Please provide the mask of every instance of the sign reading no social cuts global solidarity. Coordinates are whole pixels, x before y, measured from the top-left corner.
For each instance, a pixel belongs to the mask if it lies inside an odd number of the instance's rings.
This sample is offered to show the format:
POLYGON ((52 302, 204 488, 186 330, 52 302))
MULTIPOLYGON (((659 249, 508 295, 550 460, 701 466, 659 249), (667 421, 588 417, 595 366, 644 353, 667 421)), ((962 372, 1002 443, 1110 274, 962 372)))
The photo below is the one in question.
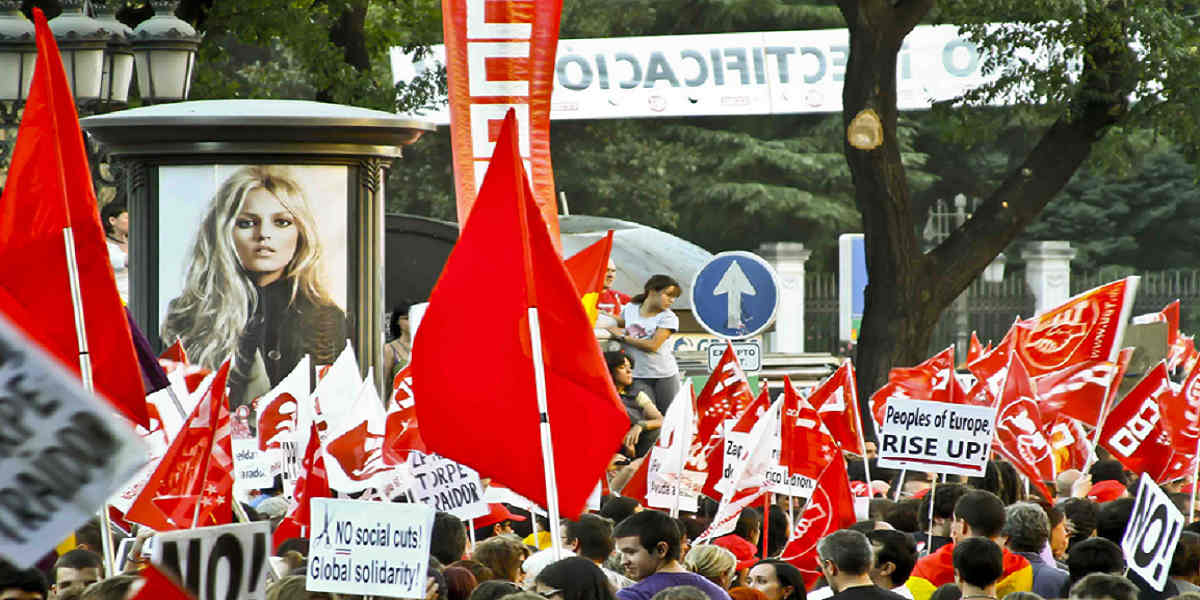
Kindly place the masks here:
POLYGON ((1171 500, 1155 483, 1151 477, 1142 473, 1135 505, 1121 543, 1128 566, 1146 580, 1155 590, 1162 591, 1169 574, 1170 565, 1186 519, 1171 500))
POLYGON ((113 416, 113 410, 83 389, 76 378, 20 333, 4 318, 0 316, 0 549, 2 554, 19 567, 29 567, 49 549, 96 513, 106 500, 146 462, 146 447, 132 429, 113 416))
POLYGON ((996 409, 988 407, 905 399, 891 399, 886 405, 878 452, 878 463, 881 468, 904 469, 973 476, 984 476, 994 434, 996 409))
POLYGON ((228 598, 243 600, 256 600, 265 598, 271 548, 270 527, 266 520, 249 523, 196 528, 163 533, 156 536, 150 560, 166 572, 174 575, 197 600, 222 600, 228 598))
POLYGON ((435 454, 428 455, 413 451, 410 455, 410 464, 414 479, 412 490, 417 501, 433 507, 435 511, 448 512, 465 521, 483 516, 489 513, 489 508, 485 500, 483 487, 477 472, 466 466, 435 454))
POLYGON ((314 591, 410 598, 425 597, 426 572, 435 510, 426 504, 401 504, 315 498, 312 505, 312 526, 310 530, 310 554, 307 570, 306 590, 314 591))

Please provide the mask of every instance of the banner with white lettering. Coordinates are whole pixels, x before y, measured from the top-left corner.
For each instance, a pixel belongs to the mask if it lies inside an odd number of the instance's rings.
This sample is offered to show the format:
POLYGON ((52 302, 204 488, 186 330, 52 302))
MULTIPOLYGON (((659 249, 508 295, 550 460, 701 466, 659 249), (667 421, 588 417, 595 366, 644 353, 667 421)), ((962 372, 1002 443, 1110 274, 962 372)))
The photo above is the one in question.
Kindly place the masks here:
POLYGON ((0 546, 3 555, 19 567, 29 567, 57 543, 97 513, 108 497, 146 463, 148 449, 131 427, 114 416, 113 408, 84 390, 76 377, 10 324, 7 318, 0 317, 0 546))
POLYGON ((895 398, 887 401, 878 452, 878 465, 883 468, 978 476, 985 474, 995 428, 996 409, 991 407, 895 398))
MULTIPOLYGON (((697 471, 683 470, 683 485, 677 501, 676 494, 676 483, 679 478, 676 473, 667 478, 660 474, 662 465, 673 458, 669 456, 673 449, 654 446, 646 458, 652 463, 648 466, 647 506, 656 508, 673 509, 678 501, 680 511, 694 512, 698 510, 699 493, 706 479, 706 473, 697 471)), ((678 463, 677 457, 673 462, 678 463)))
POLYGON ((425 596, 426 575, 435 510, 428 505, 417 503, 386 503, 316 498, 312 502, 312 522, 306 586, 307 591, 314 591, 407 598, 421 598, 425 596))
POLYGON ((234 456, 235 472, 234 476, 236 484, 245 489, 255 489, 270 488, 273 484, 273 473, 279 472, 281 465, 282 452, 276 451, 261 451, 257 438, 234 438, 230 440, 234 456))
POLYGON ((1140 575, 1157 591, 1163 591, 1168 576, 1175 550, 1186 520, 1184 516, 1148 474, 1142 473, 1135 504, 1121 542, 1128 567, 1140 575))
POLYGON ((270 524, 264 520, 248 523, 188 529, 158 534, 154 539, 151 561, 169 574, 173 574, 197 600, 223 600, 229 598, 244 600, 257 600, 265 598, 270 568, 268 559, 271 554, 270 524))
POLYGON ((449 92, 449 117, 459 224, 461 228, 466 222, 494 148, 495 135, 508 110, 514 108, 518 123, 519 151, 529 175, 535 201, 540 208, 556 247, 560 244, 556 201, 551 161, 549 131, 550 109, 562 0, 443 0, 444 52, 449 92))
POLYGON ((410 453, 410 466, 414 480, 411 488, 416 500, 432 507, 437 511, 450 513, 464 521, 489 514, 489 507, 483 497, 484 491, 478 473, 469 467, 435 454, 428 455, 415 451, 410 453))

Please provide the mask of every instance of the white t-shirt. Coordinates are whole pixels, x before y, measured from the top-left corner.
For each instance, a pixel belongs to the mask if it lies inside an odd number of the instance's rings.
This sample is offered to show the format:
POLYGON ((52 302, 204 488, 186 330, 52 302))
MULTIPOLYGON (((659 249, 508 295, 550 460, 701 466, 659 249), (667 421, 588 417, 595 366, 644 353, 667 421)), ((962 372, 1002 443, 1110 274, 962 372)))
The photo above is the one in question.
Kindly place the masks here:
POLYGON ((128 254, 121 249, 120 245, 109 240, 106 240, 111 265, 113 269, 119 294, 123 301, 128 302, 128 254))
MULTIPOLYGON (((665 310, 651 317, 640 316, 640 304, 629 303, 622 309, 622 316, 625 322, 626 335, 631 338, 648 340, 652 338, 658 329, 662 328, 674 331, 679 331, 679 318, 670 310, 665 310)), ((665 342, 653 353, 648 353, 628 345, 624 345, 634 360, 633 377, 638 378, 663 378, 678 375, 678 368, 670 344, 665 342)))

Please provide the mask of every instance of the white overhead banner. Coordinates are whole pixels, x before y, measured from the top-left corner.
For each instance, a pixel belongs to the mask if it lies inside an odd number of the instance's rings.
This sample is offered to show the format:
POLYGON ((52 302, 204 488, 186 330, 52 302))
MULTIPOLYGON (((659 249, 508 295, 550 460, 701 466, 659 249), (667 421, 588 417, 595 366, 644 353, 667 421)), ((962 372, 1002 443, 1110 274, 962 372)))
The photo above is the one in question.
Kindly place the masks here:
MULTIPOLYGON (((559 40, 551 113, 551 119, 586 119, 840 112, 842 108, 842 85, 849 54, 847 29, 582 39, 559 40)), ((907 36, 897 59, 898 107, 902 110, 928 109, 933 102, 953 99, 986 81, 979 49, 953 26, 919 26, 907 36)), ((390 48, 394 82, 409 81, 436 63, 445 64, 445 48, 433 45, 433 59, 416 63, 398 47, 390 48)), ((446 105, 435 111, 423 111, 421 117, 442 125, 450 122, 446 105)))

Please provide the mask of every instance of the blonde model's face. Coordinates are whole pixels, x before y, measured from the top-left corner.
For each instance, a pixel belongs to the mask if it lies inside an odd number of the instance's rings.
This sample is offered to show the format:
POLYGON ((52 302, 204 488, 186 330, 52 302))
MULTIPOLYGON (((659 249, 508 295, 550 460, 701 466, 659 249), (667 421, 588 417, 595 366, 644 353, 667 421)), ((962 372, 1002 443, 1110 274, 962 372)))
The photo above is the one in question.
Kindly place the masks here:
POLYGON ((234 219, 233 238, 239 260, 244 268, 255 276, 257 286, 262 287, 278 279, 295 254, 299 236, 299 232, 294 215, 271 192, 258 187, 246 195, 241 210, 234 219))

